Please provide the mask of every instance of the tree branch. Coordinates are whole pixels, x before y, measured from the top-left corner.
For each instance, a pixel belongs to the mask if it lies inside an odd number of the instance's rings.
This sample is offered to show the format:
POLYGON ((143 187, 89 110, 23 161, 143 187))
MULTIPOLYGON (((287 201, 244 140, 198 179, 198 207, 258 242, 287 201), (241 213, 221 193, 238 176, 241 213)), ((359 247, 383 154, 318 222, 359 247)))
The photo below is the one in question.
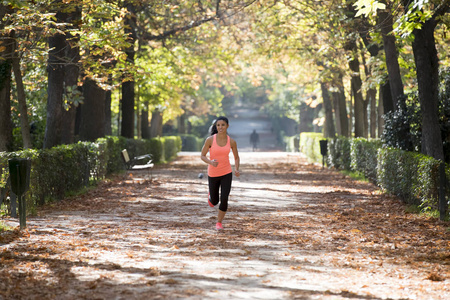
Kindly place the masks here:
MULTIPOLYGON (((184 32, 208 22, 222 18, 223 14, 220 8, 221 0, 216 0, 216 11, 215 15, 210 17, 195 21, 191 21, 188 25, 177 27, 173 29, 169 30, 157 35, 151 34, 147 32, 148 31, 143 32, 141 36, 143 40, 150 41, 158 41, 163 40, 171 36, 184 32)), ((236 9, 236 11, 228 16, 227 17, 233 16, 238 12, 248 7, 258 0, 250 0, 242 5, 242 6, 236 9)))
POLYGON ((184 32, 195 27, 197 27, 203 24, 218 18, 214 15, 213 17, 191 22, 187 25, 175 28, 164 32, 158 35, 153 35, 147 32, 142 33, 142 38, 145 40, 150 41, 154 41, 163 40, 171 36, 179 33, 184 32))
POLYGON ((439 5, 433 15, 433 19, 434 18, 445 15, 446 13, 450 12, 450 0, 446 0, 441 4, 439 5))

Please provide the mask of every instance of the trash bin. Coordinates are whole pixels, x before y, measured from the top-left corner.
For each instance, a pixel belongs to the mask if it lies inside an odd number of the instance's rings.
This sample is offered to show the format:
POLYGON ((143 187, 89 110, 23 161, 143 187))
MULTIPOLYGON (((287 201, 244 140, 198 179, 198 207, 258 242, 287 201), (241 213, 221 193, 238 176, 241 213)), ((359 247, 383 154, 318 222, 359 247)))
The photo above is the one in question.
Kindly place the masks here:
POLYGON ((9 164, 9 169, 11 184, 11 189, 14 194, 18 197, 19 206, 20 228, 26 227, 26 201, 21 196, 28 190, 30 181, 31 160, 24 158, 14 158, 8 160, 9 164))
POLYGON ((11 188, 14 193, 18 196, 22 195, 28 190, 29 186, 30 180, 31 160, 24 158, 14 158, 8 160, 9 164, 9 169, 11 181, 11 188))
POLYGON ((320 151, 322 156, 326 156, 327 154, 327 146, 328 140, 321 140, 319 141, 320 145, 320 151))

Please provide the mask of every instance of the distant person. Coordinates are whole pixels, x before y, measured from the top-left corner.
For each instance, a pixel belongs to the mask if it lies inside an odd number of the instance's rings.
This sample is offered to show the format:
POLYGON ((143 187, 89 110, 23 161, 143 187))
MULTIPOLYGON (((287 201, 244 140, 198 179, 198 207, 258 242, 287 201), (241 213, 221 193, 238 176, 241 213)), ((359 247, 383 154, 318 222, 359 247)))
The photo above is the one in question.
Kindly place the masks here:
POLYGON ((259 136, 255 129, 254 129, 250 136, 250 143, 251 143, 253 147, 253 151, 256 151, 258 146, 259 140, 259 136))
POLYGON ((235 176, 239 177, 240 175, 239 169, 240 165, 240 161, 236 141, 228 136, 227 131, 229 124, 227 117, 219 117, 212 126, 211 131, 211 136, 207 138, 201 152, 201 159, 208 164, 208 178, 209 190, 208 203, 210 207, 213 207, 220 203, 218 213, 218 217, 216 225, 216 230, 222 230, 223 228, 222 222, 226 213, 228 206, 228 198, 231 190, 232 176, 232 168, 229 159, 230 149, 233 153, 235 162, 235 176), (209 150, 209 158, 206 156, 209 150))

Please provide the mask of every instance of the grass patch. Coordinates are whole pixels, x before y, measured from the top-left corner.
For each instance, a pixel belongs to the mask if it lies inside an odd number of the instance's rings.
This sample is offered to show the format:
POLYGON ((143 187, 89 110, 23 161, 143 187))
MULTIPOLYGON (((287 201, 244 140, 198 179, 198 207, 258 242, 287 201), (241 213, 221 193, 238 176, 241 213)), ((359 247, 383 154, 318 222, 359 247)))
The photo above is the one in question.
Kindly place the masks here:
POLYGON ((95 182, 93 182, 91 186, 87 187, 84 187, 76 191, 70 191, 65 193, 65 198, 69 198, 78 196, 84 194, 93 189, 97 186, 97 183, 95 182))
POLYGON ((7 208, 5 204, 1 204, 3 205, 0 205, 0 216, 6 216, 7 214, 7 208))
POLYGON ((341 173, 355 180, 366 182, 370 182, 369 181, 362 173, 353 171, 344 170, 340 170, 341 173))
POLYGON ((408 205, 405 210, 407 213, 418 214, 422 213, 422 212, 421 208, 417 205, 408 205))
MULTIPOLYGON (((406 207, 405 211, 408 213, 416 214, 422 217, 429 218, 438 219, 440 218, 440 214, 439 210, 435 209, 434 210, 428 209, 422 209, 420 206, 416 205, 410 205, 406 207)), ((449 221, 450 219, 448 214, 444 220, 445 221, 449 221)))
POLYGON ((425 210, 427 211, 423 211, 419 214, 422 216, 433 218, 439 218, 440 216, 440 214, 438 210, 425 210))
MULTIPOLYGON (((439 210, 433 209, 422 209, 420 206, 416 205, 408 205, 405 210, 408 213, 416 214, 422 217, 429 218, 438 219, 440 218, 440 214, 439 210)), ((354 171, 344 170, 339 170, 339 172, 357 181, 370 182, 362 173, 354 171)), ((447 213, 447 215, 444 221, 450 221, 450 217, 447 213)))
POLYGON ((7 225, 2 221, 0 219, 0 233, 3 232, 8 231, 12 231, 15 229, 12 227, 7 225))

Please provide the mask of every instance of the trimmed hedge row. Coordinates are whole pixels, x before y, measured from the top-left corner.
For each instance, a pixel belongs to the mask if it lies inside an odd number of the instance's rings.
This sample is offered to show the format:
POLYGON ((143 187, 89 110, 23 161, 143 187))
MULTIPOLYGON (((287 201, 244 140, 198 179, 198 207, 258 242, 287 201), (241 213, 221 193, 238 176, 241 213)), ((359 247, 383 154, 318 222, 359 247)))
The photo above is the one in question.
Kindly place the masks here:
POLYGON ((162 143, 162 151, 165 162, 166 161, 170 161, 176 158, 178 152, 181 151, 182 147, 182 142, 181 137, 177 136, 165 136, 160 138, 160 139, 162 143))
POLYGON ((288 152, 299 152, 300 150, 300 139, 298 135, 294 135, 296 136, 285 136, 284 138, 285 150, 288 152))
POLYGON ((369 140, 362 138, 353 138, 350 142, 351 169, 358 172, 362 173, 369 180, 374 183, 378 182, 377 181, 377 155, 378 149, 382 147, 382 142, 378 140, 369 140))
MULTIPOLYGON (((398 196, 407 203, 418 205, 424 209, 438 209, 439 199, 439 188, 440 182, 439 167, 441 162, 423 154, 411 152, 390 148, 383 148, 378 151, 377 183, 380 187, 387 191, 398 196)), ((450 175, 450 167, 447 166, 446 171, 447 183, 450 175)), ((447 187, 446 199, 450 199, 450 189, 447 187)))
MULTIPOLYGON (((438 208, 439 198, 439 161, 422 154, 391 148, 383 148, 382 142, 378 140, 369 140, 362 138, 352 138, 339 137, 332 139, 328 139, 328 165, 337 169, 359 172, 372 182, 376 184, 384 190, 399 197, 405 202, 409 204, 419 205, 424 210, 438 208)), ((300 137, 301 151, 315 162, 321 162, 319 141, 323 138, 315 133, 302 133, 300 137)), ((450 166, 446 166, 446 174, 447 182, 446 197, 450 200, 450 166)))
POLYGON ((316 162, 321 162, 322 160, 322 156, 320 150, 320 145, 319 141, 323 139, 323 137, 322 133, 308 132, 303 132, 301 133, 300 134, 300 140, 299 144, 300 148, 300 152, 304 153, 311 161, 316 162))
POLYGON ((182 142, 182 151, 195 152, 200 152, 202 148, 205 141, 205 138, 198 138, 197 136, 190 134, 184 134, 180 135, 182 142))
POLYGON ((347 170, 347 171, 351 170, 351 146, 349 138, 339 137, 337 138, 328 140, 328 162, 329 166, 338 169, 347 170))
POLYGON ((0 188, 4 190, 9 173, 8 159, 16 157, 21 158, 28 158, 32 160, 32 165, 30 173, 30 187, 25 196, 29 210, 34 210, 37 205, 41 205, 51 200, 59 200, 71 193, 77 192, 98 181, 104 179, 106 175, 123 171, 125 166, 121 156, 121 151, 126 148, 131 157, 147 154, 152 154, 155 163, 173 160, 181 149, 181 137, 166 137, 141 140, 109 136, 92 143, 88 142, 81 142, 69 145, 61 145, 50 149, 40 150, 28 150, 17 152, 0 152, 0 188))

